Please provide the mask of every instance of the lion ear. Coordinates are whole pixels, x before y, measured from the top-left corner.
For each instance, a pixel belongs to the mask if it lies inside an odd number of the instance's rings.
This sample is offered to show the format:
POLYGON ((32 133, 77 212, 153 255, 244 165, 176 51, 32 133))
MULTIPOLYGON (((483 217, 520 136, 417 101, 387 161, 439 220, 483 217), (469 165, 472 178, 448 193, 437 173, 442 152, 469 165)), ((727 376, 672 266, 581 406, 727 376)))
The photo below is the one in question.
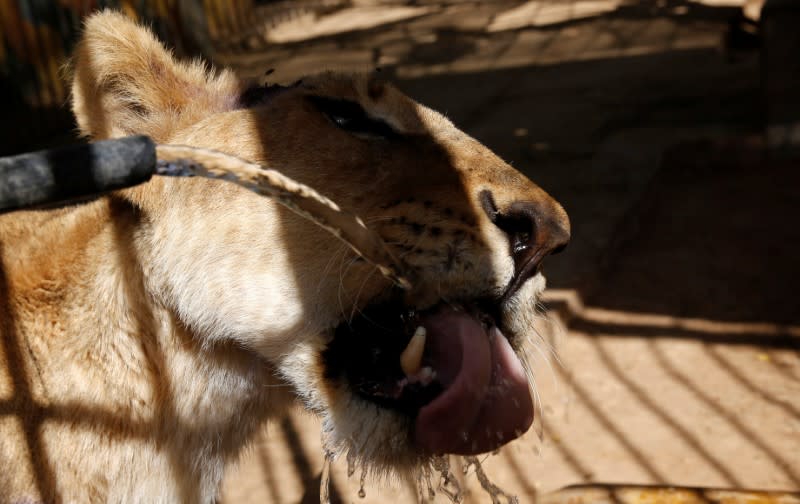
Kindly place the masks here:
POLYGON ((148 29, 137 25, 120 13, 105 11, 88 17, 82 37, 76 47, 72 62, 72 108, 82 133, 96 139, 146 133, 158 142, 166 142, 172 133, 213 113, 232 109, 237 106, 242 84, 227 70, 216 75, 199 62, 179 63, 148 29))

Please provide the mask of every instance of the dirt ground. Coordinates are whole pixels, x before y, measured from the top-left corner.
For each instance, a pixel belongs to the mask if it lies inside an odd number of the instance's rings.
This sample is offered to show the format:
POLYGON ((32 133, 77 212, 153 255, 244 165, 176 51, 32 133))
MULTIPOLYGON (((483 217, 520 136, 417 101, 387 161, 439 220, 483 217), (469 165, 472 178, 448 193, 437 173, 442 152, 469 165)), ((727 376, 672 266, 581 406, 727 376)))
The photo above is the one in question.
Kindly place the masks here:
MULTIPOLYGON (((274 68, 273 80, 287 80, 328 68, 368 71, 379 65, 387 78, 421 101, 447 113, 455 123, 493 149, 559 199, 572 217, 573 240, 566 252, 549 260, 548 320, 541 325, 541 335, 557 349, 562 364, 537 363, 537 380, 543 406, 538 427, 483 462, 491 480, 527 504, 543 493, 574 484, 591 482, 788 490, 800 491, 800 298, 797 294, 800 250, 800 175, 793 160, 766 160, 758 135, 762 114, 757 51, 723 46, 739 0, 662 1, 584 0, 500 2, 415 2, 408 4, 355 1, 347 8, 298 8, 234 41, 216 58, 249 76, 274 68)), ((224 482, 223 502, 318 503, 322 454, 318 421, 299 410, 266 431, 224 482)), ((359 497, 359 473, 349 478, 344 460, 334 464, 331 490, 334 502, 417 502, 415 482, 397 481, 390 485, 366 482, 364 499, 359 497)), ((451 461, 469 502, 491 502, 480 489, 473 470, 464 476, 455 458, 451 461)))

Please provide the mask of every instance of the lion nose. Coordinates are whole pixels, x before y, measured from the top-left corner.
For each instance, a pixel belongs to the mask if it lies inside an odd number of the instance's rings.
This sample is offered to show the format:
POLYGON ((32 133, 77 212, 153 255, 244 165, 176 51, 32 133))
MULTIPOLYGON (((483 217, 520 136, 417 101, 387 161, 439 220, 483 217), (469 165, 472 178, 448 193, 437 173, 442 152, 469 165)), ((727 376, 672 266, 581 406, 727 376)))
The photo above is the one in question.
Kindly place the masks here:
POLYGON ((518 288, 526 280, 538 272, 545 256, 563 251, 570 239, 570 226, 568 218, 562 207, 544 192, 534 201, 514 201, 502 209, 498 209, 491 192, 485 189, 480 195, 481 204, 489 219, 508 236, 512 255, 515 263, 515 276, 511 290, 518 288))

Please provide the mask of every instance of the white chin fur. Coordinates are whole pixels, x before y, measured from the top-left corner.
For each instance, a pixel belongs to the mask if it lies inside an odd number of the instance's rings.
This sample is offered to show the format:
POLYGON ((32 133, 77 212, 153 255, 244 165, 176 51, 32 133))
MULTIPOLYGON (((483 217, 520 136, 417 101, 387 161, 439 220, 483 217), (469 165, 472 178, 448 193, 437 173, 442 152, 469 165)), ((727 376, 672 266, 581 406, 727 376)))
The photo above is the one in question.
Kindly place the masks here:
POLYGON ((374 475, 380 476, 415 467, 419 461, 419 457, 411 447, 410 438, 411 420, 403 415, 378 406, 355 395, 343 381, 334 383, 324 381, 319 364, 319 355, 324 348, 323 337, 314 342, 303 343, 283 360, 280 366, 281 374, 302 394, 301 399, 306 407, 320 415, 323 423, 323 442, 326 452, 336 458, 352 452, 355 464, 365 468, 374 475))
POLYGON ((537 305, 546 286, 546 279, 541 273, 537 274, 525 282, 522 286, 505 304, 502 308, 502 327, 507 336, 513 338, 528 338, 534 333, 536 320, 539 315, 537 305))

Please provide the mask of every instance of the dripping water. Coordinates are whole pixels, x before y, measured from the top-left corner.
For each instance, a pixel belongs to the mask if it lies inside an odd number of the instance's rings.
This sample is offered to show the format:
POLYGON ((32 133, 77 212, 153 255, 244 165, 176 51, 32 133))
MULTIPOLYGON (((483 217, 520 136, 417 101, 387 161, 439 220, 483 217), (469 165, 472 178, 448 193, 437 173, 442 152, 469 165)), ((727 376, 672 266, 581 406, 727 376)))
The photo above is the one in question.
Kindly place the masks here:
POLYGON ((355 471, 356 467, 356 456, 354 450, 349 450, 346 457, 347 467, 347 476, 348 478, 352 477, 355 471))
POLYGON ((431 462, 433 469, 439 472, 441 478, 439 483, 438 490, 446 496, 452 503, 457 504, 463 501, 463 492, 457 480, 450 470, 449 456, 445 455, 440 457, 435 457, 431 462))
POLYGON ((322 470, 320 478, 320 504, 331 504, 330 497, 330 486, 331 468, 333 457, 331 453, 326 453, 324 458, 322 470))
POLYGON ((428 494, 428 499, 432 501, 435 497, 436 493, 431 482, 432 475, 432 471, 430 465, 425 464, 423 468, 422 476, 426 486, 428 494))
POLYGON ((462 474, 466 476, 467 475, 472 464, 470 458, 464 457, 461 459, 464 461, 462 469, 462 474))
POLYGON ((416 473, 416 486, 418 503, 423 504, 426 500, 424 491, 423 486, 423 474, 421 470, 416 473))
POLYGON ((360 477, 360 485, 358 493, 358 497, 362 499, 366 497, 366 493, 364 487, 367 473, 366 468, 362 467, 362 471, 360 477))
POLYGON ((493 504, 519 504, 519 500, 516 496, 507 494, 501 489, 490 481, 483 469, 480 461, 474 456, 464 457, 466 464, 475 466, 475 473, 482 488, 490 497, 493 504))

